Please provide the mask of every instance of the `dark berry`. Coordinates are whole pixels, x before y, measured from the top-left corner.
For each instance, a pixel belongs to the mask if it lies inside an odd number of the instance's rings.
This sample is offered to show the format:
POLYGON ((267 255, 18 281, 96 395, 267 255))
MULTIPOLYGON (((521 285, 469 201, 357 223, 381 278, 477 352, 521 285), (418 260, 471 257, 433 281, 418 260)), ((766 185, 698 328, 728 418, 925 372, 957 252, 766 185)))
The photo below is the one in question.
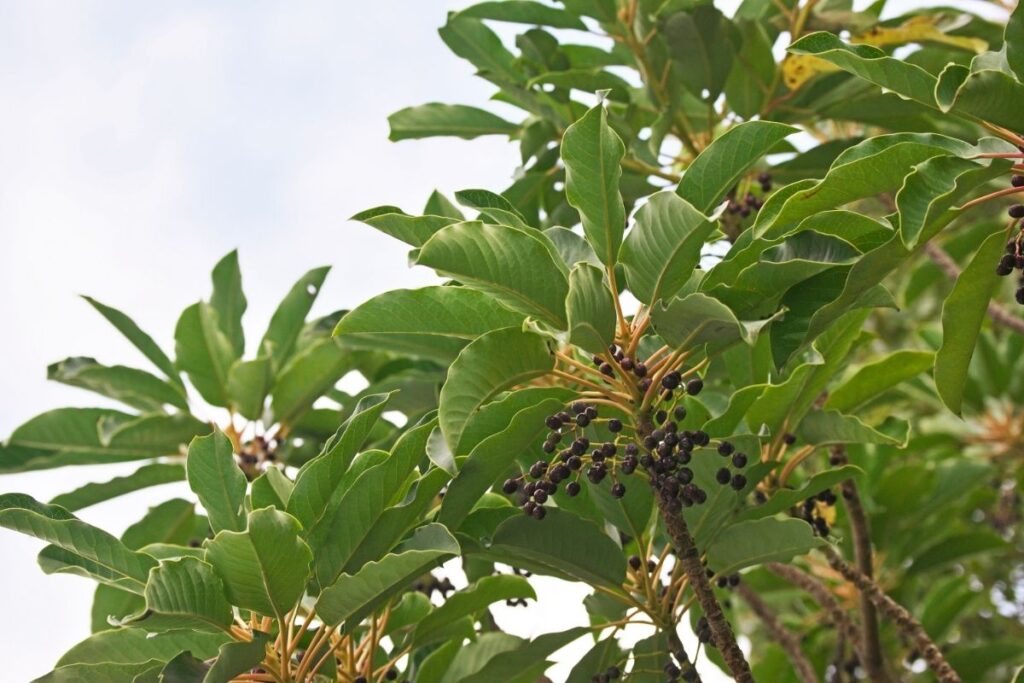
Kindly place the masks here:
POLYGON ((731 486, 734 490, 739 491, 743 489, 746 485, 747 481, 745 476, 741 474, 737 474, 732 477, 731 482, 731 486))
POLYGON ((687 394, 694 396, 698 395, 702 390, 704 386, 703 381, 699 378, 695 378, 690 380, 686 383, 686 390, 687 394))
POLYGON ((599 371, 603 374, 607 376, 614 376, 614 371, 611 365, 607 363, 602 363, 599 368, 599 371))
POLYGON ((748 460, 746 454, 742 453, 735 453, 732 458, 732 463, 734 467, 741 469, 746 466, 748 460))
POLYGON ((1014 255, 1010 254, 1003 255, 998 264, 996 270, 997 275, 1002 276, 1010 275, 1014 270, 1016 263, 1016 259, 1014 255))
POLYGON ((783 437, 784 444, 791 445, 796 442, 796 436, 790 433, 786 433, 783 437))
POLYGON ((676 420, 682 420, 686 418, 687 412, 686 408, 683 406, 678 406, 674 409, 673 414, 676 420))
POLYGON ((608 425, 608 430, 613 433, 617 433, 621 431, 623 427, 621 420, 613 418, 609 420, 608 425))
POLYGON ((638 464, 637 459, 633 457, 626 457, 622 462, 620 466, 621 472, 627 475, 631 474, 635 471, 638 464))
POLYGON ((632 371, 635 366, 634 361, 630 358, 624 356, 619 363, 621 368, 626 371, 632 371))
POLYGON ((574 414, 580 414, 584 413, 587 407, 586 403, 580 402, 576 402, 571 405, 571 409, 574 414))
POLYGON ((619 678, 621 674, 621 670, 616 666, 612 666, 607 669, 606 673, 609 678, 614 680, 619 678))
POLYGON ((600 483, 608 472, 602 464, 596 464, 587 469, 587 476, 590 481, 595 484, 600 483))
POLYGON ((580 438, 573 441, 573 442, 570 446, 570 450, 573 455, 583 455, 589 446, 589 440, 585 438, 580 438))
POLYGON ((582 465, 582 459, 578 455, 573 455, 568 458, 567 463, 568 467, 572 470, 579 470, 582 465))
POLYGON ((386 680, 396 680, 398 676, 397 670, 393 669, 389 669, 389 670, 385 675, 386 680))
POLYGON ((682 484, 688 484, 693 481, 694 473, 690 468, 684 467, 679 469, 676 475, 677 480, 682 484))
POLYGON ((716 475, 716 481, 720 484, 724 485, 730 482, 731 474, 729 469, 724 467, 717 470, 716 475))
POLYGON ((557 446, 557 444, 551 441, 545 441, 542 447, 543 451, 548 454, 553 453, 557 446))
POLYGON ((611 491, 612 496, 616 498, 621 498, 625 495, 626 487, 621 483, 617 483, 612 486, 611 491))
POLYGON ((562 426, 562 422, 558 416, 553 415, 546 418, 545 423, 547 427, 553 430, 558 430, 562 426))
POLYGON ((708 445, 710 438, 706 432, 702 431, 697 431, 692 434, 692 439, 695 444, 702 447, 708 445))
POLYGON ((633 371, 635 375, 641 378, 646 377, 648 370, 646 365, 641 362, 636 362, 633 371))
POLYGON ((515 492, 518 488, 518 482, 513 479, 507 479, 503 484, 503 492, 507 494, 511 494, 515 492))
POLYGON ((628 562, 630 566, 634 571, 639 570, 642 565, 642 561, 640 557, 635 555, 629 556, 628 562))
POLYGON ((667 420, 667 412, 664 410, 658 410, 655 414, 655 422, 661 424, 667 420))
POLYGON ((1024 286, 1016 290, 1015 294, 1015 298, 1018 304, 1024 305, 1024 286))
POLYGON ((600 447, 600 451, 602 455, 606 457, 610 457, 614 456, 617 452, 617 448, 614 442, 604 442, 600 447))
POLYGON ((582 414, 578 414, 576 418, 576 424, 580 427, 586 427, 591 423, 591 418, 584 413, 582 414))
POLYGON ((1008 210, 1008 215, 1012 218, 1017 219, 1024 218, 1024 204, 1016 204, 1011 206, 1008 210))
POLYGON ((719 445, 717 449, 718 452, 721 456, 726 457, 732 454, 734 450, 733 446, 730 442, 726 441, 722 441, 719 445))
POLYGON ((534 519, 541 520, 546 516, 546 508, 542 506, 537 506, 532 510, 531 515, 534 519))
POLYGON ((584 414, 592 420, 598 416, 598 412, 596 408, 592 406, 588 406, 586 409, 584 414))
POLYGON ((567 484, 565 490, 566 494, 570 497, 574 497, 580 493, 581 487, 578 482, 573 481, 567 484))
POLYGON ((542 504, 547 501, 548 496, 547 492, 544 490, 536 490, 533 497, 536 503, 542 504))
POLYGON ((661 380, 661 386, 670 391, 679 387, 681 382, 681 376, 679 372, 673 371, 666 374, 661 380))

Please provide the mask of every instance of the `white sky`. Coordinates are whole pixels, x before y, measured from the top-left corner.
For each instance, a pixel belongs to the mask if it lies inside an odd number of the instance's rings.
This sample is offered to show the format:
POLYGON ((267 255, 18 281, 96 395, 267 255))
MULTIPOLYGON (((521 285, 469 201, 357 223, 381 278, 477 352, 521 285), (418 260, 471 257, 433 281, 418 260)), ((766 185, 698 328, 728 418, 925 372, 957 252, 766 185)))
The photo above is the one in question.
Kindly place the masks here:
MULTIPOLYGON (((518 162, 517 148, 499 139, 388 142, 386 116, 404 106, 432 101, 485 105, 493 88, 472 75, 473 68, 449 53, 435 32, 448 10, 467 6, 467 0, 273 3, 165 3, 6 0, 0 4, 0 315, 5 333, 0 338, 0 438, 36 413, 58 406, 97 404, 87 393, 45 381, 45 365, 70 355, 89 355, 108 363, 146 364, 77 294, 86 293, 127 312, 168 350, 179 310, 209 293, 209 268, 226 252, 238 246, 249 303, 248 337, 258 337, 278 300, 299 275, 318 264, 334 266, 318 304, 318 312, 352 306, 381 291, 430 283, 429 273, 407 269, 405 246, 345 218, 372 205, 393 204, 417 212, 435 187, 449 194, 465 187, 504 188, 518 162)), ((41 543, 0 529, 0 608, 7 617, 0 642, 5 681, 27 681, 48 671, 62 652, 87 635, 92 583, 76 577, 42 575, 34 560, 41 543)), ((523 636, 585 623, 581 589, 552 580, 540 582, 541 603, 499 614, 499 622, 523 636)), ((82 517, 117 534, 149 506, 181 492, 171 485, 82 511, 82 517)), ((86 473, 80 469, 5 476, 0 491, 24 491, 44 500, 80 484, 86 473)), ((584 647, 565 653, 553 675, 559 681, 584 647)), ((107 466, 89 473, 97 481, 122 473, 107 466)))

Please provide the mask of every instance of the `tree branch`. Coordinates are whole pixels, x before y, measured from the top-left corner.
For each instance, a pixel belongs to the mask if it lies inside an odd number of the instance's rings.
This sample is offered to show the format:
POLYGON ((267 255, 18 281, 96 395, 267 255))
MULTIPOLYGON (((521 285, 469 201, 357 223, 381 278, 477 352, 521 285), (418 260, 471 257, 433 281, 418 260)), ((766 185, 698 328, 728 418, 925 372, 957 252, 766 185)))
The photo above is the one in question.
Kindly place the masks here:
POLYGON ((756 615, 760 618, 769 634, 781 647, 786 654, 792 667, 799 680, 805 683, 818 683, 819 679, 814 668, 801 649, 800 640, 796 635, 782 624, 776 614, 753 589, 746 584, 741 582, 734 590, 746 601, 756 615))
POLYGON ((856 586, 861 593, 868 596, 872 601, 912 642, 915 649, 920 652, 940 683, 962 683, 960 677, 945 659, 941 651, 921 625, 907 610, 892 599, 871 579, 844 561, 831 546, 824 546, 822 550, 831 567, 856 586))
MULTIPOLYGON (((856 563, 860 572, 870 579, 873 575, 873 553, 868 522, 855 481, 847 478, 840 486, 850 524, 856 563)), ((877 611, 871 600, 862 593, 860 597, 860 608, 862 620, 864 658, 861 660, 870 681, 889 681, 889 676, 886 670, 881 647, 877 611)), ((844 465, 848 463, 845 447, 837 444, 830 449, 831 461, 837 465, 844 465)))

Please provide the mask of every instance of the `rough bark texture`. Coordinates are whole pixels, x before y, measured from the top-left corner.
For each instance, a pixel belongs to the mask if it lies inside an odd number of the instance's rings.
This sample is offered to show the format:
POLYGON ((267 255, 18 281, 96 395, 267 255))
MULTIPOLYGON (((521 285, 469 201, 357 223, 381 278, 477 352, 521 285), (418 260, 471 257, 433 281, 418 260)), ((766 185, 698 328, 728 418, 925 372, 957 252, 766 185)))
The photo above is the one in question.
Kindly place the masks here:
POLYGON ((777 563, 770 563, 765 566, 771 572, 805 591, 823 608, 837 630, 850 644, 859 661, 863 661, 863 649, 861 641, 861 634, 857 626, 847 615, 827 587, 814 577, 793 566, 777 563))
POLYGON ((746 601, 752 610, 762 622, 770 636, 778 643, 786 654, 797 678, 804 683, 819 683, 819 679, 814 668, 801 649, 800 640, 796 635, 782 624, 774 610, 770 608, 758 594, 745 583, 740 583, 734 590, 746 601))
MULTIPOLYGON (((869 578, 873 578, 873 554, 868 523, 856 484, 853 479, 847 479, 841 485, 841 490, 850 523, 856 563, 860 572, 869 578)), ((863 657, 861 661, 869 680, 884 683, 890 680, 882 654, 877 611, 871 600, 862 593, 860 597, 860 609, 862 617, 863 643, 863 657)), ((845 465, 848 461, 844 446, 832 446, 831 453, 832 462, 838 465, 845 465)))
POLYGON ((745 657, 738 645, 733 631, 716 598, 690 532, 682 515, 671 511, 666 500, 659 493, 658 498, 659 508, 669 536, 672 540, 679 561, 683 567, 709 625, 714 643, 736 681, 743 683, 753 683, 754 679, 745 657))
POLYGON ((879 610, 889 618, 911 641, 915 650, 921 653, 926 662, 940 683, 961 683, 960 677, 945 659, 941 651, 916 619, 903 607, 889 597, 869 578, 843 560, 830 546, 825 546, 823 551, 831 567, 856 586, 862 595, 867 595, 879 610))

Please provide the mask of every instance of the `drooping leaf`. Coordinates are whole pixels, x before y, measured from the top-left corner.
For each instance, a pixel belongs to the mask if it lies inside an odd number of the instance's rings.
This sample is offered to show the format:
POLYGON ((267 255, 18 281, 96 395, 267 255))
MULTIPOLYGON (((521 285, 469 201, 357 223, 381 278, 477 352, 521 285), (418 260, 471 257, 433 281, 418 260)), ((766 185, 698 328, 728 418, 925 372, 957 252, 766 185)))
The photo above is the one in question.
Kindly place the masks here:
POLYGON ((899 350, 863 366, 845 382, 831 391, 824 405, 826 409, 848 412, 876 396, 908 379, 912 378, 932 367, 934 360, 934 353, 925 351, 899 350))
POLYGON ((102 483, 88 483, 70 492, 58 495, 50 501, 50 505, 60 506, 72 512, 145 488, 185 480, 185 470, 182 465, 174 463, 153 463, 141 467, 130 475, 118 477, 102 483))
POLYGON ((613 344, 615 336, 616 315, 611 291, 600 268, 586 263, 579 263, 570 272, 568 297, 566 304, 570 342, 594 354, 605 353, 609 346, 613 344))
POLYGON ((989 303, 998 282, 994 264, 998 262, 1006 240, 1006 234, 1000 231, 989 236, 981 245, 972 260, 959 276, 953 289, 942 307, 943 342, 935 357, 934 377, 939 396, 945 405, 956 414, 960 414, 970 361, 984 320, 989 303))
POLYGON ((686 201, 668 190, 652 195, 636 213, 634 226, 626 236, 619 257, 624 268, 629 289, 642 302, 652 305, 660 300, 671 298, 685 285, 699 261, 702 247, 717 226, 686 201))
POLYGON ((362 222, 380 231, 415 247, 420 247, 434 234, 443 227, 455 223, 461 222, 461 218, 456 218, 445 216, 426 215, 422 216, 411 216, 392 206, 380 206, 357 213, 350 220, 362 222))
POLYGON ((292 425, 311 409, 315 401, 333 387, 353 366, 353 359, 350 354, 337 339, 328 338, 315 341, 308 348, 298 352, 281 371, 274 388, 270 407, 274 420, 286 425, 292 425))
POLYGON ((566 329, 565 303, 568 287, 564 266, 557 259, 554 248, 542 233, 507 226, 468 221, 447 226, 436 233, 422 246, 416 259, 416 264, 426 266, 487 294, 511 310, 536 317, 559 329, 566 329))
POLYGON ((543 25, 558 28, 586 30, 586 26, 574 13, 544 4, 527 0, 505 0, 498 2, 489 1, 478 3, 458 12, 457 16, 536 25, 543 25))
POLYGON ((452 105, 433 102, 413 107, 405 108, 389 116, 390 132, 389 139, 395 141, 442 136, 452 136, 464 139, 471 139, 486 135, 510 135, 516 132, 519 126, 485 110, 465 105, 452 105))
POLYGON ((312 555, 308 545, 299 537, 300 526, 292 516, 274 508, 262 508, 249 513, 247 529, 243 532, 222 531, 206 544, 206 559, 223 582, 226 594, 233 605, 265 615, 273 615, 281 622, 303 593, 310 571, 312 555))
POLYGON ((139 328, 135 322, 125 314, 116 309, 101 303, 90 297, 84 295, 83 298, 128 339, 135 347, 183 391, 184 385, 173 362, 148 334, 139 328))
POLYGON ((653 308, 650 315, 653 328, 672 347, 678 349, 699 348, 706 344, 716 349, 720 349, 739 341, 749 342, 752 338, 752 331, 749 326, 739 321, 729 308, 717 300, 702 293, 695 293, 663 303, 653 308))
POLYGON ((273 369, 271 360, 267 357, 250 360, 238 360, 233 363, 229 371, 227 380, 226 391, 230 407, 244 417, 251 420, 260 419, 263 415, 265 399, 273 383, 273 369))
POLYGON ((439 406, 439 424, 450 447, 456 449, 466 423, 484 403, 501 391, 548 373, 554 366, 554 358, 544 338, 517 328, 504 328, 487 333, 466 346, 449 368, 448 377, 440 393, 439 406))
POLYGON ((280 510, 286 510, 294 484, 278 467, 269 467, 251 483, 251 493, 252 509, 258 509, 266 507, 275 507, 280 510))
POLYGON ((233 620, 232 608, 225 597, 223 584, 210 565, 196 558, 186 557, 180 559, 163 562, 151 571, 145 588, 146 610, 129 622, 147 630, 158 631, 186 629, 204 632, 222 632, 229 633, 233 620))
POLYGON ((254 630, 252 640, 247 642, 237 641, 226 643, 220 648, 215 661, 203 678, 202 683, 229 683, 238 675, 257 667, 265 659, 267 646, 270 642, 269 635, 254 630))
POLYGON ((496 575, 482 578, 472 585, 453 594, 443 605, 424 617, 417 625, 412 639, 420 646, 436 641, 436 634, 442 633, 445 628, 466 616, 473 616, 494 602, 517 598, 536 598, 535 591, 524 577, 512 575, 496 575))
POLYGON ((211 658, 228 639, 224 634, 175 631, 148 635, 143 629, 127 628, 117 628, 94 634, 78 643, 63 654, 57 663, 58 667, 74 664, 107 663, 140 663, 152 660, 167 661, 186 649, 203 658, 211 658))
POLYGON ((236 357, 231 340, 221 328, 217 310, 205 302, 200 302, 185 309, 178 321, 174 332, 177 366, 187 374, 192 384, 204 399, 212 405, 224 407, 228 405, 227 384, 229 370, 236 357))
POLYGON ((143 370, 119 365, 106 367, 89 357, 72 357, 51 365, 47 369, 48 379, 89 390, 144 411, 161 411, 166 404, 188 410, 187 398, 180 388, 143 370))
POLYGON ((1000 70, 987 68, 970 68, 957 64, 949 64, 940 75, 935 93, 936 102, 941 110, 984 121, 1003 127, 1019 127, 1018 110, 1024 103, 1024 86, 1011 75, 1000 70))
POLYGON ((514 683, 522 683, 535 680, 548 666, 545 660, 556 651, 590 632, 587 627, 578 627, 569 630, 555 633, 546 633, 513 649, 499 653, 490 658, 480 669, 458 680, 464 683, 486 683, 499 680, 514 683), (524 671, 524 663, 528 663, 528 669, 524 671))
POLYGON ((499 305, 485 293, 465 287, 444 287, 436 286, 413 290, 395 290, 375 297, 352 310, 341 319, 335 331, 345 346, 377 350, 381 349, 433 359, 448 364, 468 342, 492 330, 521 324, 523 316, 499 305))
POLYGON ((615 264, 625 226, 625 211, 619 188, 621 172, 620 164, 625 152, 623 143, 607 123, 605 106, 599 103, 567 129, 562 140, 561 155, 566 168, 566 196, 570 204, 579 211, 585 235, 603 264, 610 267, 615 264))
POLYGON ((800 422, 795 434, 805 444, 824 445, 842 443, 859 443, 863 444, 876 443, 897 445, 901 447, 905 445, 909 434, 909 424, 904 420, 891 416, 875 429, 867 425, 857 417, 852 415, 845 415, 833 410, 824 410, 809 412, 800 422))

